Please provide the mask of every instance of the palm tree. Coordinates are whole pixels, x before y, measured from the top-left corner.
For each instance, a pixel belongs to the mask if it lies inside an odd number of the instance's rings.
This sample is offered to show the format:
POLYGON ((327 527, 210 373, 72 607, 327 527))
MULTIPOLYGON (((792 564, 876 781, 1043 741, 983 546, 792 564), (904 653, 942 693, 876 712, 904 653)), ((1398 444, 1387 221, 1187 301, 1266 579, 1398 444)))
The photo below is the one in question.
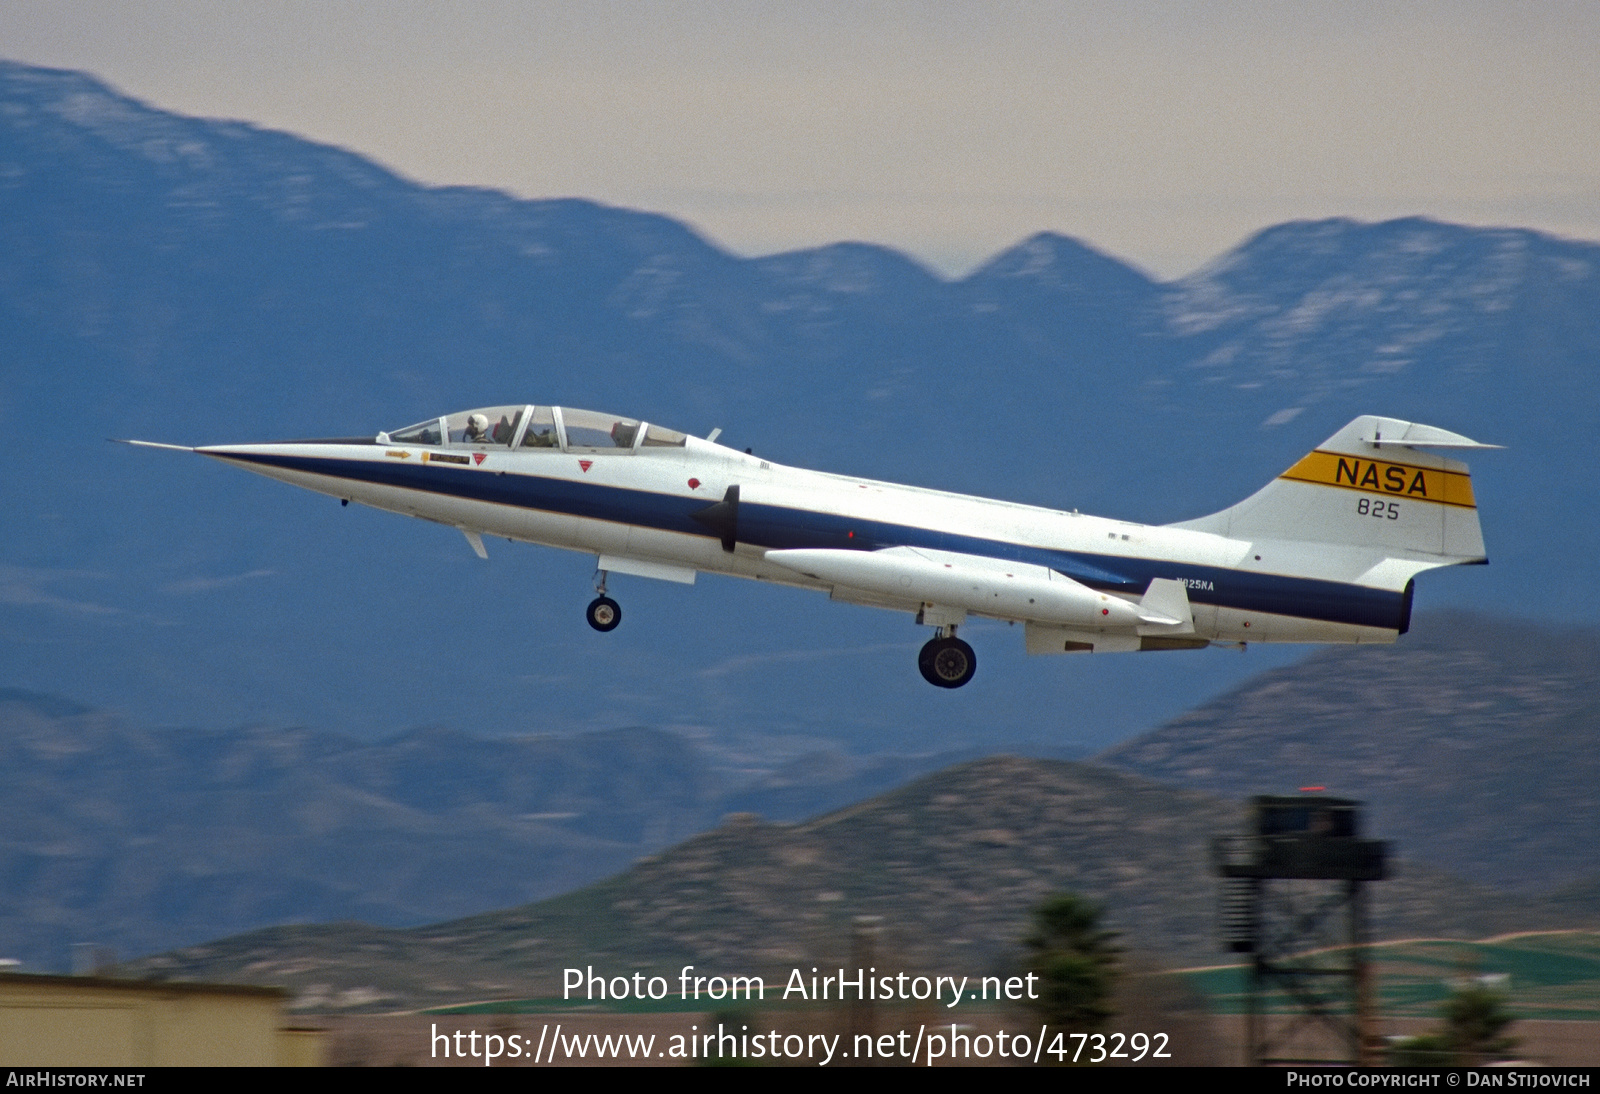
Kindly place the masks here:
POLYGON ((1049 898, 1034 911, 1034 931, 1025 941, 1030 951, 1030 970, 1039 976, 1038 997, 1031 1006, 1051 1026, 1073 1032, 1097 1031, 1114 1012, 1110 1006, 1121 948, 1115 944, 1115 934, 1099 927, 1103 909, 1074 895, 1063 893, 1049 898))

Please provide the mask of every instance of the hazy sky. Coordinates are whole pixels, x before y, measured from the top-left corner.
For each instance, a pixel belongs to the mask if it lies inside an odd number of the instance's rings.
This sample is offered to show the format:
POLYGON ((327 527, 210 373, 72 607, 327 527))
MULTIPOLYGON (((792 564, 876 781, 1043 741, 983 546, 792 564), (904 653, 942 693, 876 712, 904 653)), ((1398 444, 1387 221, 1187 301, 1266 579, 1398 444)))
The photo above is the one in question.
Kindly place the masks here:
POLYGON ((90 71, 152 105, 191 114, 240 118, 348 147, 423 182, 487 185, 528 197, 579 196, 678 215, 730 249, 750 255, 850 238, 887 243, 953 273, 1040 229, 1072 234, 1166 277, 1184 273, 1263 226, 1294 217, 1427 215, 1466 222, 1514 224, 1600 240, 1600 2, 1567 3, 991 3, 239 3, 0 0, 0 57, 90 71))

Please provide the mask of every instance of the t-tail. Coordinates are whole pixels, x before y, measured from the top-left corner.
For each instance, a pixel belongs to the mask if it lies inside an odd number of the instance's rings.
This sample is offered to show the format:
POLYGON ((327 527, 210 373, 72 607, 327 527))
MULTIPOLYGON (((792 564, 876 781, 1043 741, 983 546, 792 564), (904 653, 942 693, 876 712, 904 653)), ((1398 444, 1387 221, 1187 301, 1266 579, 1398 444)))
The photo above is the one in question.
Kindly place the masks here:
POLYGON ((1405 610, 1398 630, 1403 634, 1409 621, 1411 579, 1418 572, 1444 566, 1487 562, 1468 465, 1438 452, 1497 448, 1433 426, 1369 415, 1356 418, 1248 499, 1215 514, 1173 525, 1252 543, 1252 555, 1277 571, 1405 593, 1405 610))

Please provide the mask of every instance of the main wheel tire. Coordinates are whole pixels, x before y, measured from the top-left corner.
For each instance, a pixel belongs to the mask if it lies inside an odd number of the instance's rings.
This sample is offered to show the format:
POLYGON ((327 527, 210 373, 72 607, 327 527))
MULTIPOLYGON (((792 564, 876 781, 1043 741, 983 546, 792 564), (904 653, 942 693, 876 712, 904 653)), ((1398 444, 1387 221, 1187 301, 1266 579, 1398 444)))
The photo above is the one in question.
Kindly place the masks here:
POLYGON ((615 629, 620 623, 622 614, 619 603, 607 597, 601 596, 592 601, 588 606, 586 613, 587 620, 590 626, 599 632, 608 632, 615 629))
POLYGON ((976 658, 972 647, 960 638, 933 638, 921 648, 918 661, 920 672, 927 681, 936 686, 950 689, 962 687, 973 678, 976 668, 976 658))

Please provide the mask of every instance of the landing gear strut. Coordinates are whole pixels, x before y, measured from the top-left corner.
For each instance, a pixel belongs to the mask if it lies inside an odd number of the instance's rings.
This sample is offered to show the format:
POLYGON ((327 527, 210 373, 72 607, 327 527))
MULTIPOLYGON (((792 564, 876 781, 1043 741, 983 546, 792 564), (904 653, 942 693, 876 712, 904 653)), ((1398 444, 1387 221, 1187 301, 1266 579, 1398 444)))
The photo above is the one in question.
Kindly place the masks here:
POLYGON ((953 635, 953 627, 941 628, 941 634, 927 642, 921 650, 918 661, 919 669, 925 680, 936 686, 951 689, 962 687, 973 678, 976 667, 975 654, 971 646, 953 635))
POLYGON ((620 605, 606 595, 606 571, 597 571, 595 589, 600 595, 587 606, 586 617, 590 626, 597 631, 608 632, 615 629, 620 623, 622 615, 620 605))

